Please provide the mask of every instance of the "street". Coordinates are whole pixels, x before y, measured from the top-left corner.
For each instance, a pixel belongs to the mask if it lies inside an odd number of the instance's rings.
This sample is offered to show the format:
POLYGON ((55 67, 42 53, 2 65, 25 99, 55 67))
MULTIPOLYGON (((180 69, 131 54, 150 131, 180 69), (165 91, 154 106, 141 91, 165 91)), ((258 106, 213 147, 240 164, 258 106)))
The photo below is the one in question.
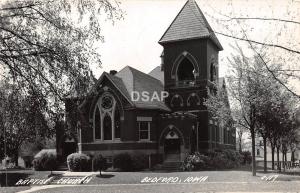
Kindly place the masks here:
MULTIPOLYGON (((282 182, 207 182, 196 184, 183 184, 179 183, 175 184, 108 184, 90 185, 68 186, 48 186, 48 189, 44 189, 33 191, 37 193, 39 192, 44 193, 46 192, 51 193, 66 193, 70 192, 83 193, 97 193, 101 192, 110 193, 133 193, 154 192, 158 193, 173 192, 184 192, 188 193, 193 192, 299 192, 300 188, 300 181, 289 181, 285 182, 281 181, 282 182)), ((32 192, 32 191, 23 191, 26 192, 32 192)))

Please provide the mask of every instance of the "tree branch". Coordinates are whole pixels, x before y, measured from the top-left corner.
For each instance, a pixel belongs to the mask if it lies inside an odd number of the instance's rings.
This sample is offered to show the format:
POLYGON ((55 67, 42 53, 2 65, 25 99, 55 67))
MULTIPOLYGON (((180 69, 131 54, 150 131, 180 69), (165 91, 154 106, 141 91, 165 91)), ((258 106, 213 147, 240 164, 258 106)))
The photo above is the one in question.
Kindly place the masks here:
POLYGON ((223 36, 239 40, 253 43, 265 46, 280 48, 293 53, 300 54, 300 51, 294 50, 290 48, 285 47, 280 45, 274 44, 270 44, 257 41, 238 37, 236 37, 232 35, 230 35, 223 33, 215 31, 215 33, 223 36))
POLYGON ((226 20, 222 20, 225 21, 240 20, 255 20, 270 21, 276 21, 283 22, 287 23, 300 24, 300 22, 296 21, 283 19, 275 18, 270 18, 254 17, 232 17, 226 16, 230 18, 226 20))

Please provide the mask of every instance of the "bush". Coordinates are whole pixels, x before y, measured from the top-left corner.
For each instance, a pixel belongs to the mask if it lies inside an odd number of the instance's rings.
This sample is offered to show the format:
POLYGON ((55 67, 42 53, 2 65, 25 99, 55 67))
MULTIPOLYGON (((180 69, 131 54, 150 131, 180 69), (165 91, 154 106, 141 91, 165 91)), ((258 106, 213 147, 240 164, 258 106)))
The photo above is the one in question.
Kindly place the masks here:
POLYGON ((242 153, 241 151, 241 163, 244 165, 253 163, 252 162, 252 157, 251 152, 247 151, 243 151, 242 153))
POLYGON ((122 170, 123 171, 133 171, 133 167, 132 160, 131 156, 127 153, 121 153, 123 154, 119 154, 114 157, 113 163, 115 168, 118 168, 122 170))
POLYGON ((139 154, 133 155, 132 156, 127 153, 123 153, 115 156, 113 162, 115 168, 118 168, 122 170, 120 171, 139 171, 148 168, 149 164, 149 159, 148 155, 143 154, 139 154))
POLYGON ((138 155, 134 155, 131 157, 132 163, 132 169, 135 171, 140 171, 149 167, 149 157, 147 155, 143 154, 136 154, 138 155))
POLYGON ((229 163, 227 163, 231 161, 227 159, 225 155, 226 154, 224 154, 220 152, 216 152, 213 157, 210 157, 210 162, 208 163, 210 166, 210 168, 219 169, 223 169, 228 168, 229 163))
POLYGON ((240 166, 241 160, 241 155, 237 152, 233 150, 228 149, 226 150, 220 150, 208 151, 205 155, 198 152, 197 152, 186 157, 182 167, 185 170, 190 170, 188 171, 194 170, 215 169, 229 169, 234 168, 240 166))
POLYGON ((67 158, 67 164, 70 171, 89 171, 91 168, 91 163, 90 157, 85 154, 81 153, 71 153, 67 158))
POLYGON ((195 152, 195 154, 188 155, 185 159, 183 163, 182 168, 184 170, 190 171, 195 170, 199 170, 208 168, 209 157, 199 153, 200 152, 195 152))
POLYGON ((101 171, 106 170, 107 168, 107 162, 106 158, 105 158, 100 154, 96 155, 93 159, 93 163, 94 169, 98 169, 96 170, 100 172, 100 177, 101 175, 101 171))
POLYGON ((40 152, 39 156, 35 157, 32 163, 35 170, 40 171, 52 171, 56 169, 57 169, 58 164, 56 156, 57 155, 50 151, 45 151, 41 153, 40 152))

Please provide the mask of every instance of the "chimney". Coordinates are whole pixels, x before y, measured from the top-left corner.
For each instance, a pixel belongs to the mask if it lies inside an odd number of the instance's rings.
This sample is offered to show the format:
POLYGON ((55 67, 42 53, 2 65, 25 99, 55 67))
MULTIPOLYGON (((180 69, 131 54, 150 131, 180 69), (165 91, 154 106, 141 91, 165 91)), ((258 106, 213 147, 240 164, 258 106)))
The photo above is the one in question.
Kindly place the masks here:
POLYGON ((114 75, 118 72, 115 70, 110 70, 109 74, 112 75, 114 75))

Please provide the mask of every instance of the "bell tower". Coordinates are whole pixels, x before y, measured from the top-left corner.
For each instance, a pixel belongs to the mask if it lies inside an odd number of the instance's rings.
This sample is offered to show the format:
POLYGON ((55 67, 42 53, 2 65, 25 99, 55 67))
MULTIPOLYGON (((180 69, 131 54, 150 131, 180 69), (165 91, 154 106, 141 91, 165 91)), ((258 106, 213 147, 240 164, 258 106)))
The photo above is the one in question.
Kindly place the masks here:
POLYGON ((164 84, 165 90, 169 92, 169 96, 166 100, 166 104, 174 111, 200 110, 202 107, 203 98, 207 97, 207 88, 214 88, 218 83, 218 51, 224 50, 197 4, 194 0, 188 0, 168 28, 159 41, 159 44, 163 46, 162 63, 162 68, 164 72, 164 84))

